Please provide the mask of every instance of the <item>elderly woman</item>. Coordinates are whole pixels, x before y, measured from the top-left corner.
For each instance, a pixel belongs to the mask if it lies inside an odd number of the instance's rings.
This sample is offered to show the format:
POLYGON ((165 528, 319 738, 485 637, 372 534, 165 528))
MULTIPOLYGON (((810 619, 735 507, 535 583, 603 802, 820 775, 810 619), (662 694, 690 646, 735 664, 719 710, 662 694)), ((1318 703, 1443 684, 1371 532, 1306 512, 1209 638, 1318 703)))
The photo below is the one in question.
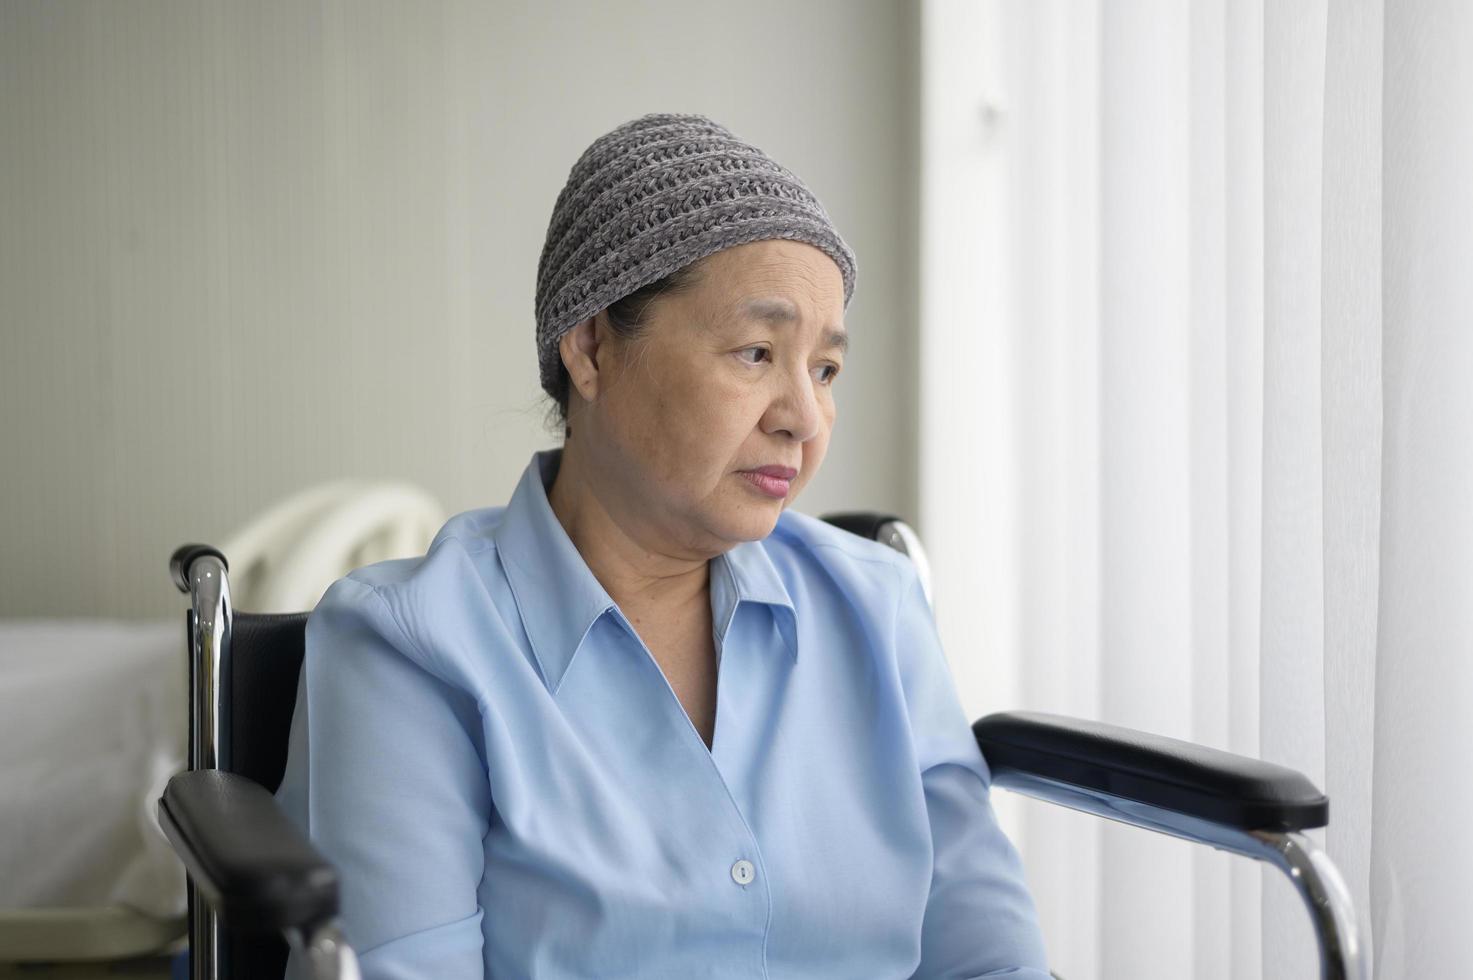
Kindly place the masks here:
POLYGON ((448 521, 423 557, 363 567, 333 585, 312 614, 282 802, 341 873, 343 921, 366 978, 774 978, 1009 977, 1045 980, 1044 951, 1018 857, 989 808, 989 773, 962 713, 917 575, 903 555, 787 509, 821 466, 836 417, 835 387, 849 344, 842 317, 855 283, 855 258, 805 184, 759 150, 703 116, 658 115, 631 121, 596 140, 575 164, 555 206, 539 267, 536 302, 541 379, 566 424, 563 449, 535 454, 506 506, 470 511, 448 521))

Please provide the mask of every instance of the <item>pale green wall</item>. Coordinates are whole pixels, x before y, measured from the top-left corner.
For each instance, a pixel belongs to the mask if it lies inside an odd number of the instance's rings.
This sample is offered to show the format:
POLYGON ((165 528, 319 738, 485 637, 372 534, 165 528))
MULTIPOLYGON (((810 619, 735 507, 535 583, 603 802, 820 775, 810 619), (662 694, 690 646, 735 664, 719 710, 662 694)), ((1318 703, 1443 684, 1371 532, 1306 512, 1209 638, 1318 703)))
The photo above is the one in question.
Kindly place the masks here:
POLYGON ((594 135, 646 111, 705 111, 784 161, 815 188, 860 258, 859 287, 847 321, 855 341, 841 395, 841 419, 826 467, 798 505, 811 513, 851 505, 914 511, 913 11, 903 2, 747 0, 740 4, 650 3, 14 2, 0 3, 0 616, 155 615, 183 608, 166 580, 165 559, 176 542, 219 538, 275 499, 314 482, 346 475, 406 479, 427 487, 452 511, 504 501, 532 450, 550 444, 533 356, 532 289, 547 216, 569 166, 594 135))

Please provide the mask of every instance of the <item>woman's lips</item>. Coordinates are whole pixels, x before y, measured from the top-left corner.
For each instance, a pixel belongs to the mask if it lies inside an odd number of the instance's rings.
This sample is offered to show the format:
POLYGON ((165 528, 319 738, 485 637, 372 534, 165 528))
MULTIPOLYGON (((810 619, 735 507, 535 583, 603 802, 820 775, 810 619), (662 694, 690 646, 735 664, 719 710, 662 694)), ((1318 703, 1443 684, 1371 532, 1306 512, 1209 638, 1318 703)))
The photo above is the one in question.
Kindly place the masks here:
POLYGON ((792 478, 785 478, 773 474, 777 472, 784 472, 795 473, 795 471, 772 467, 765 467, 759 470, 739 471, 740 475, 761 492, 776 499, 784 499, 788 494, 792 478))

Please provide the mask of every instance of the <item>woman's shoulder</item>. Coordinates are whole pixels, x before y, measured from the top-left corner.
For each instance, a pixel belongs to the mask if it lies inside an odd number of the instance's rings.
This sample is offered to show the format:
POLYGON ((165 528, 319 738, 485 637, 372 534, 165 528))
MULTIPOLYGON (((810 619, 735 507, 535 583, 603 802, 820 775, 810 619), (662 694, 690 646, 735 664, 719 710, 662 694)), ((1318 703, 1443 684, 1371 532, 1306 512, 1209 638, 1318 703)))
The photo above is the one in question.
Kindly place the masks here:
POLYGON ((822 519, 789 509, 782 513, 771 537, 783 546, 808 552, 816 552, 831 560, 837 559, 896 566, 908 563, 907 557, 889 546, 836 526, 822 519))
POLYGON ((867 598, 895 595, 896 590, 904 588, 908 577, 915 575, 913 564, 907 556, 886 545, 835 526, 821 519, 788 509, 784 512, 766 543, 770 558, 788 574, 821 576, 845 591, 862 593, 867 598))
POLYGON ((352 597, 374 592, 385 598, 396 597, 401 599, 428 591, 437 591, 444 577, 460 568, 465 561, 476 563, 496 547, 493 533, 506 509, 503 505, 470 510, 454 515, 439 529, 422 555, 382 560, 355 568, 332 585, 352 597))
POLYGON ((499 567, 496 561, 494 532, 506 507, 498 506, 465 511, 450 518, 438 531, 423 555, 383 560, 356 568, 332 583, 312 611, 308 627, 343 629, 350 626, 367 628, 389 640, 403 653, 436 673, 444 673, 443 657, 431 652, 443 648, 435 635, 441 628, 462 622, 469 607, 481 607, 498 592, 499 567))

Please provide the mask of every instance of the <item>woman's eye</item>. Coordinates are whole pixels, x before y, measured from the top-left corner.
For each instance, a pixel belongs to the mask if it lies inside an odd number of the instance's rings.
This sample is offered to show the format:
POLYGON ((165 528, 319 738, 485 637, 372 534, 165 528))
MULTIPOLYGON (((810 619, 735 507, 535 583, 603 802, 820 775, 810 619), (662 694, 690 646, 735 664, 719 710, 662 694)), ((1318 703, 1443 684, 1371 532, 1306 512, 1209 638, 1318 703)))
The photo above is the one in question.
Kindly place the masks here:
MULTIPOLYGON (((741 358, 750 364, 755 365, 766 360, 770 361, 772 356, 769 348, 759 346, 743 349, 737 352, 737 356, 741 358)), ((831 384, 839 372, 839 366, 832 364, 824 364, 819 367, 820 375, 818 379, 821 384, 831 384)))

